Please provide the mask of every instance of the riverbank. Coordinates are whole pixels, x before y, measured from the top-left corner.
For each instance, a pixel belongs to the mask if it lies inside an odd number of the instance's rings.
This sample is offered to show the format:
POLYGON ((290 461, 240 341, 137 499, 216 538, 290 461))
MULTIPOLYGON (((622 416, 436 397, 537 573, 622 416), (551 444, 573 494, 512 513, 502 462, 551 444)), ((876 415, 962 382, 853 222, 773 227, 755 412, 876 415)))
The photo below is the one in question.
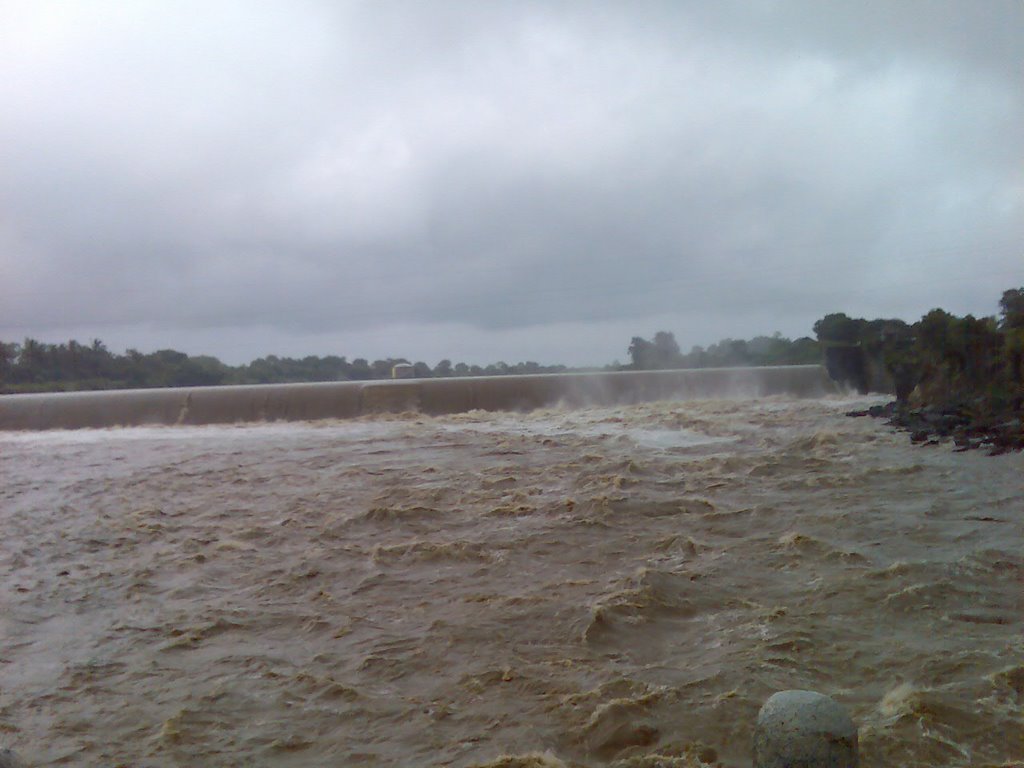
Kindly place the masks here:
POLYGON ((887 424, 909 433, 911 441, 916 444, 936 445, 952 441, 956 452, 980 449, 985 449, 991 457, 1013 451, 1024 450, 1024 424, 1019 416, 1009 413, 980 415, 961 404, 935 405, 917 408, 894 401, 883 406, 879 405, 863 410, 847 411, 847 417, 864 417, 885 418, 887 424))

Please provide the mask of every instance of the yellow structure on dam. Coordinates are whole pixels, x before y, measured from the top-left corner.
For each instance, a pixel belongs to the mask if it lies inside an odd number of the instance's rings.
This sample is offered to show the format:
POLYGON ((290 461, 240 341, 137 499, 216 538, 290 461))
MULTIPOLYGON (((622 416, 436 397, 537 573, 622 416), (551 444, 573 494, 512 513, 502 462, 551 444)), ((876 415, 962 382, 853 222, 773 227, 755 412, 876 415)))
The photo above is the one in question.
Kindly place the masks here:
POLYGON ((756 397, 785 394, 800 397, 813 397, 837 391, 822 365, 525 375, 322 383, 281 384, 10 395, 0 396, 0 430, 68 429, 150 425, 183 425, 352 418, 366 414, 413 411, 434 415, 479 410, 527 410, 564 403, 571 406, 602 405, 669 399, 756 397))

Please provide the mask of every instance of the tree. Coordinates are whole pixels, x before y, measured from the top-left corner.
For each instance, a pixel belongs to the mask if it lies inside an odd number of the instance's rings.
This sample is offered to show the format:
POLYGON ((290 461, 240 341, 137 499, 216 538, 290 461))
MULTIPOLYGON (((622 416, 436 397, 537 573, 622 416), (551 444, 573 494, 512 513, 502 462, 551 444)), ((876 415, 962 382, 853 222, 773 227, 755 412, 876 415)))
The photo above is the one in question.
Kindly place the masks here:
POLYGON ((652 342, 640 337, 633 337, 628 350, 632 362, 631 367, 636 370, 645 370, 664 369, 680 367, 685 363, 673 333, 664 331, 657 331, 652 342))
POLYGON ((686 356, 685 365, 688 367, 699 368, 708 367, 708 354, 702 346, 698 345, 694 345, 686 356))
POLYGON ((222 384, 227 376, 228 368, 215 357, 201 355, 194 357, 188 357, 178 368, 175 375, 176 386, 210 386, 222 384))
POLYGON ((408 362, 403 360, 397 361, 390 359, 386 360, 375 360, 370 366, 372 373, 372 378, 377 379, 383 379, 390 378, 393 366, 399 362, 408 362))
POLYGON ((1009 379, 1017 388, 1016 399, 1019 404, 1024 397, 1024 287, 1004 291, 999 303, 1001 312, 1000 328, 1005 336, 1005 349, 1009 379))
POLYGON ((792 342, 785 361, 786 364, 820 364, 821 358, 821 352, 820 345, 814 340, 809 337, 801 337, 792 342))
POLYGON ((15 343, 8 343, 0 342, 0 381, 10 380, 12 376, 15 364, 18 358, 20 350, 20 346, 15 343))
POLYGON ((653 344, 649 341, 641 337, 633 337, 628 350, 632 367, 637 370, 645 370, 650 368, 654 357, 653 344))
POLYGON ((861 331, 866 321, 862 319, 849 318, 844 312, 829 314, 814 323, 813 329, 819 341, 852 344, 859 342, 861 331))
POLYGON ((452 362, 448 359, 441 359, 435 367, 433 373, 434 377, 449 377, 453 375, 452 362))
POLYGON ((659 331, 654 335, 653 343, 656 365, 659 368, 671 368, 680 365, 681 361, 681 355, 679 346, 675 339, 674 334, 670 332, 659 331))
POLYGON ((47 365, 45 345, 31 338, 26 338, 22 344, 18 362, 18 380, 24 382, 41 382, 49 379, 47 365))
POLYGON ((999 326, 1005 330, 1015 330, 1024 329, 1024 287, 1004 291, 999 303, 1002 318, 999 326))
POLYGON ((373 373, 367 360, 363 358, 357 358, 352 361, 349 375, 354 380, 367 380, 373 377, 373 373))
POLYGON ((735 365, 745 365, 749 363, 748 343, 744 340, 732 340, 729 344, 729 352, 728 352, 730 364, 735 365))
POLYGON ((952 337, 955 317, 942 309, 936 308, 927 313, 914 325, 914 332, 920 346, 932 356, 940 360, 949 360, 957 356, 952 337))
POLYGON ((344 356, 339 357, 334 355, 330 355, 323 358, 315 358, 315 375, 318 380, 327 381, 342 381, 349 378, 349 364, 344 356))

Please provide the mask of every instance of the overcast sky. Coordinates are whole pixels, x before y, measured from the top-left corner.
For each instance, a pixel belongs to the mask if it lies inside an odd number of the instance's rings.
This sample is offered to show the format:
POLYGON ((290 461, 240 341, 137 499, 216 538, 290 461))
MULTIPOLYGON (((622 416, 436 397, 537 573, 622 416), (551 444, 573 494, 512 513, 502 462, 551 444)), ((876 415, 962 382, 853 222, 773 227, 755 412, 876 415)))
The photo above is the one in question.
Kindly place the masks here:
POLYGON ((815 320, 830 311, 913 320, 936 305, 960 314, 994 315, 1003 289, 1024 285, 1024 3, 1019 0, 544 2, 288 0, 284 2, 0 0, 0 340, 104 340, 112 350, 173 348, 237 364, 265 354, 367 357, 588 364, 625 360, 630 337, 671 329, 683 347, 760 334, 808 335, 815 320))

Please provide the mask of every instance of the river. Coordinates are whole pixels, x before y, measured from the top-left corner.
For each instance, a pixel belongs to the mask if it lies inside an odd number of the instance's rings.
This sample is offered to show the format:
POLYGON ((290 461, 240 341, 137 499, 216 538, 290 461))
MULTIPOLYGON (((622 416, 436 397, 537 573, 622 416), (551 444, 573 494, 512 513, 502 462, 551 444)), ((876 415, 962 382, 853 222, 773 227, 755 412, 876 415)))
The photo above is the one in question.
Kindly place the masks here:
POLYGON ((0 637, 0 740, 36 765, 91 766, 633 766, 749 765, 752 726, 762 702, 777 689, 808 688, 830 694, 848 708, 860 728, 862 766, 1019 765, 1024 759, 1024 618, 1022 614, 1024 455, 953 454, 951 446, 917 447, 876 420, 845 418, 843 412, 875 401, 839 397, 808 400, 773 397, 426 417, 414 414, 304 423, 0 433, 0 637))

